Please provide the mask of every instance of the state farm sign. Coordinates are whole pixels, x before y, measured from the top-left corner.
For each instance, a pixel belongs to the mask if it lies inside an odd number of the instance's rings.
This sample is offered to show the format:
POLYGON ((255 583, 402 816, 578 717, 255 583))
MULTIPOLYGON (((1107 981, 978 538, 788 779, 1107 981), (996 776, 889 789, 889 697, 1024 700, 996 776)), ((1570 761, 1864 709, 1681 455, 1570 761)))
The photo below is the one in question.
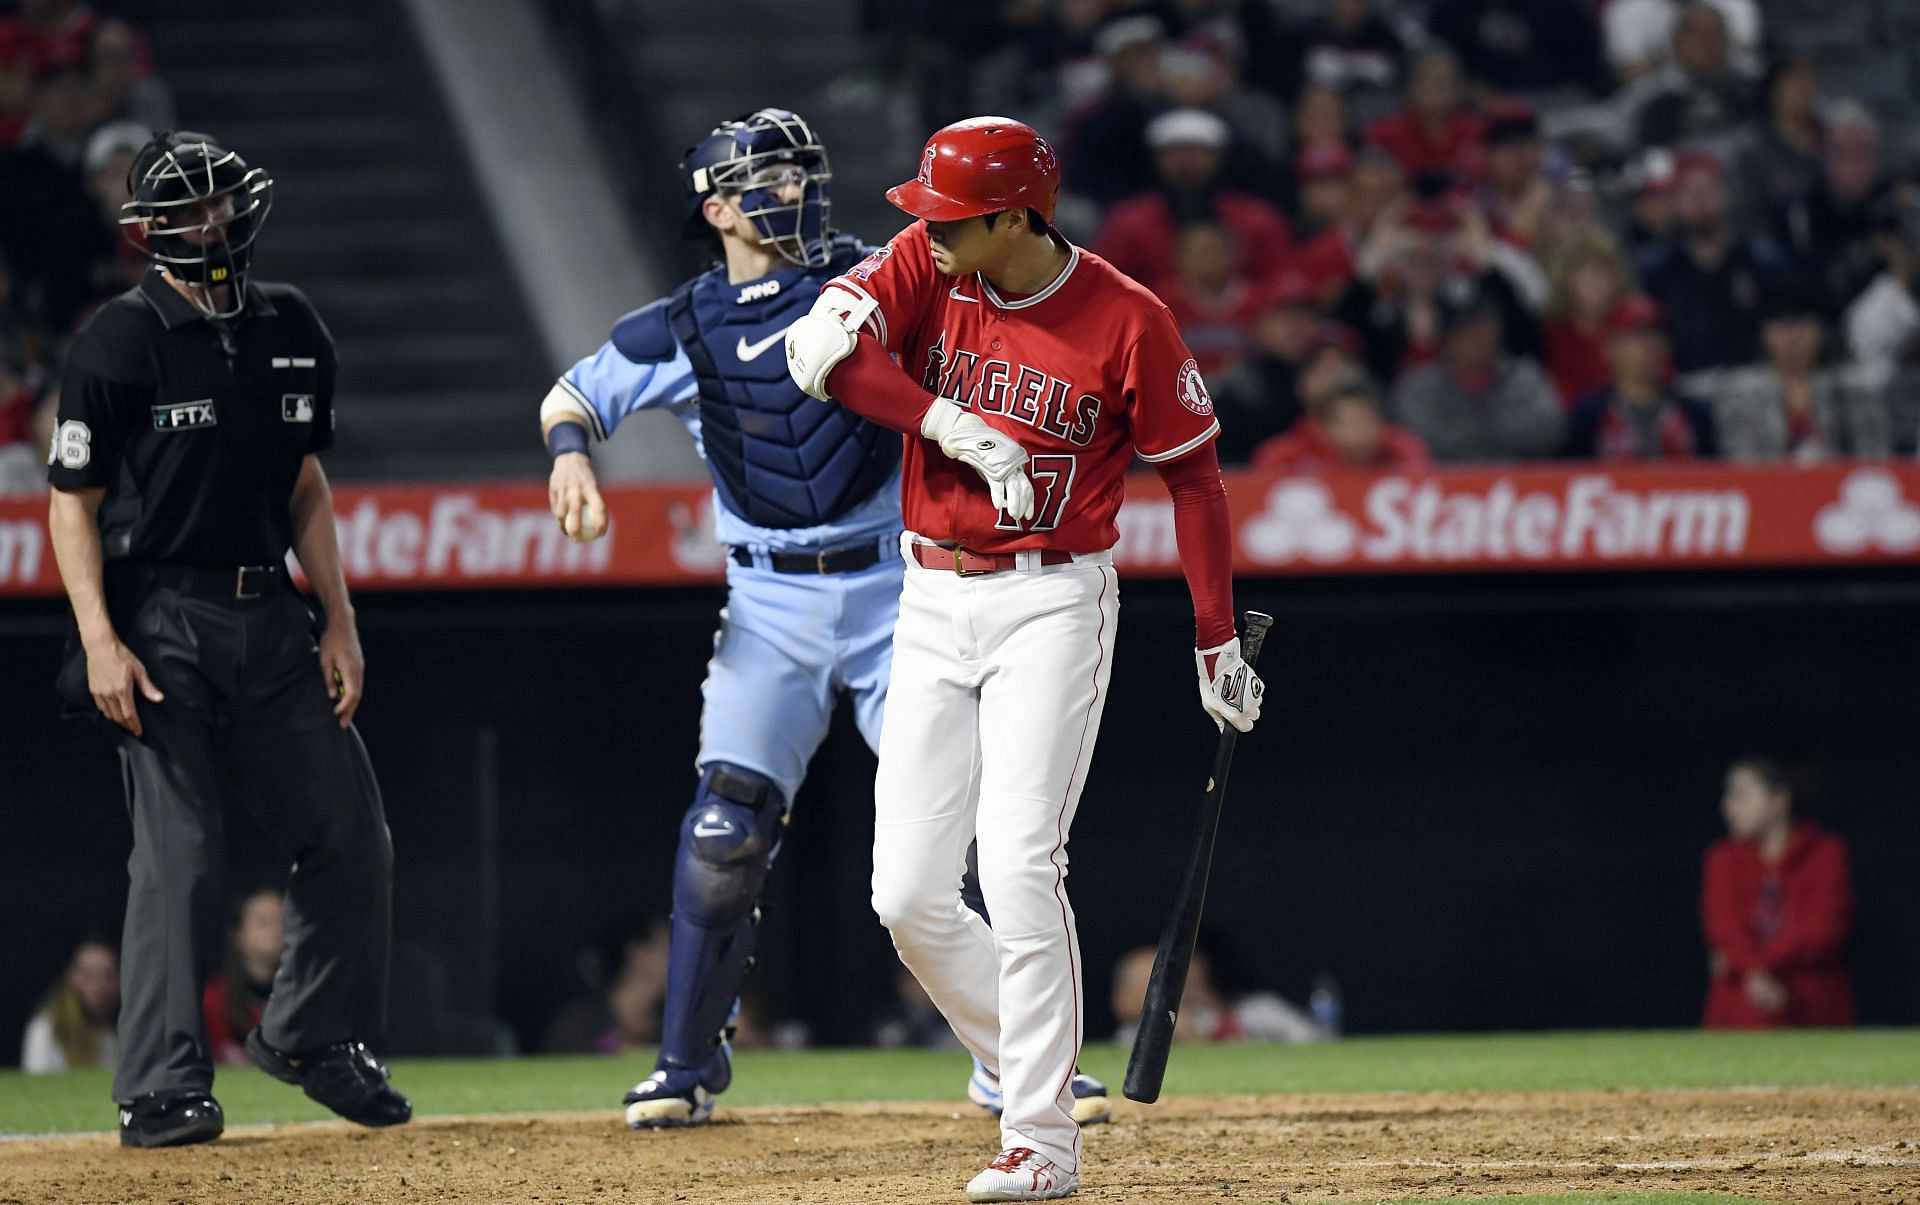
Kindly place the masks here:
POLYGON ((475 491, 453 490, 420 499, 363 495, 349 505, 337 508, 343 565, 351 582, 442 583, 465 585, 488 580, 519 580, 603 575, 609 568, 615 543, 610 537, 585 546, 565 538, 546 506, 491 504, 475 491))
MULTIPOLYGON (((1660 466, 1599 469, 1563 466, 1443 470, 1416 476, 1331 475, 1323 478, 1284 478, 1245 470, 1224 474, 1234 518, 1236 571, 1245 575, 1810 566, 1920 562, 1920 465, 1887 463, 1806 467, 1660 466)), ((700 482, 609 487, 609 536, 586 547, 565 540, 549 515, 543 483, 340 487, 335 491, 343 558, 350 581, 359 590, 712 584, 722 579, 727 559, 713 537, 712 490, 700 482)), ((1156 475, 1129 477, 1114 560, 1130 577, 1178 576, 1180 565, 1172 505, 1156 475)), ((61 590, 45 528, 44 498, 0 499, 0 595, 55 595, 61 590)))
POLYGON ((1270 488, 1262 512, 1239 529, 1245 557, 1260 565, 1283 565, 1298 558, 1331 566, 1348 562, 1445 564, 1684 558, 1738 558, 1746 548, 1752 507, 1744 489, 1634 488, 1603 474, 1584 474, 1530 486, 1502 476, 1486 484, 1435 479, 1384 478, 1370 483, 1354 515, 1341 510, 1327 484, 1317 480, 1285 481, 1270 488))

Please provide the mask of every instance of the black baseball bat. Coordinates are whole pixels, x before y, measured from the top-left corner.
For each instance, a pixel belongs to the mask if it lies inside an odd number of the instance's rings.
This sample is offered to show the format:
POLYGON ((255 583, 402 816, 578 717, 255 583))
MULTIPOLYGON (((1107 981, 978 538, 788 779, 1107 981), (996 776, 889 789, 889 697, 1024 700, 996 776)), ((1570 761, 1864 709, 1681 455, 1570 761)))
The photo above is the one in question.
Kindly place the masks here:
MULTIPOLYGON (((1123 1090, 1127 1099, 1152 1104, 1160 1093, 1202 915, 1237 730, 1228 724, 1220 735, 1196 833, 1170 915, 1163 929, 1124 1079, 1123 1090)), ((1252 673, 1273 617, 1252 611, 1246 613, 1241 656, 1252 673)))

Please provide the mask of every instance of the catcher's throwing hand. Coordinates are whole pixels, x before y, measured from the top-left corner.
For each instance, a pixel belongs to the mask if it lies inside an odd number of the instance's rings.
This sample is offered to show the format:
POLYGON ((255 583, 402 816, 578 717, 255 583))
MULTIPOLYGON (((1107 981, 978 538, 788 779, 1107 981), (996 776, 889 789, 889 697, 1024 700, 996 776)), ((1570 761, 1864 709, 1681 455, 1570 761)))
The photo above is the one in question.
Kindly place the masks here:
POLYGON ((584 453, 570 452, 557 457, 554 462, 549 485, 550 507, 563 532, 571 539, 584 544, 598 538, 607 530, 606 506, 597 488, 597 480, 590 459, 584 453))
POLYGON ((1208 649, 1196 650, 1195 656, 1203 708, 1221 730, 1229 723, 1240 733, 1249 732, 1260 715, 1264 688, 1263 682, 1242 659, 1240 641, 1237 637, 1224 644, 1208 649))
POLYGON ((1029 455, 1011 435, 994 428, 974 414, 946 400, 936 399, 922 419, 921 431, 925 437, 936 441, 945 455, 974 469, 987 484, 993 505, 1018 523, 1030 520, 1035 512, 1035 493, 1026 471, 1029 455))

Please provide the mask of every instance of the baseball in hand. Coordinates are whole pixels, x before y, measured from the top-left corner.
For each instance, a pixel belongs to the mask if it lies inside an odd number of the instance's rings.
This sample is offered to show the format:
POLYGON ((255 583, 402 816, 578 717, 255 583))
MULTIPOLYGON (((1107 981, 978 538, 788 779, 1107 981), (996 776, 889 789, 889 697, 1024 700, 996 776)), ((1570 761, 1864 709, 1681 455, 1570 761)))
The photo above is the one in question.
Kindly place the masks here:
POLYGON ((563 528, 567 536, 576 542, 587 543, 599 538, 608 529, 603 505, 591 499, 584 499, 578 506, 569 510, 563 528))

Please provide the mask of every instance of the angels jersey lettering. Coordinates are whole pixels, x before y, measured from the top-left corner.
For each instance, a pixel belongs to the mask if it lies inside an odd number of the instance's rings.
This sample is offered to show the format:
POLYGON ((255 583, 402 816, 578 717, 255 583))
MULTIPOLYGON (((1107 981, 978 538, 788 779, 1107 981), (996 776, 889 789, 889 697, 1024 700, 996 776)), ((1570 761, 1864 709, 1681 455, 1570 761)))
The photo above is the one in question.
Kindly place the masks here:
POLYGON ((1041 548, 1090 553, 1113 547, 1125 472, 1135 457, 1152 462, 1172 461, 1199 448, 1219 432, 1201 376, 1167 309, 1151 293, 1094 255, 1075 246, 1061 275, 1038 293, 1019 299, 1000 296, 981 276, 946 277, 934 267, 923 223, 916 222, 833 283, 877 302, 866 327, 928 391, 970 409, 993 427, 1012 435, 1029 454, 1036 501, 1036 516, 1018 525, 991 505, 987 487, 973 469, 951 460, 918 434, 906 435, 902 509, 908 530, 987 553, 1041 548))

